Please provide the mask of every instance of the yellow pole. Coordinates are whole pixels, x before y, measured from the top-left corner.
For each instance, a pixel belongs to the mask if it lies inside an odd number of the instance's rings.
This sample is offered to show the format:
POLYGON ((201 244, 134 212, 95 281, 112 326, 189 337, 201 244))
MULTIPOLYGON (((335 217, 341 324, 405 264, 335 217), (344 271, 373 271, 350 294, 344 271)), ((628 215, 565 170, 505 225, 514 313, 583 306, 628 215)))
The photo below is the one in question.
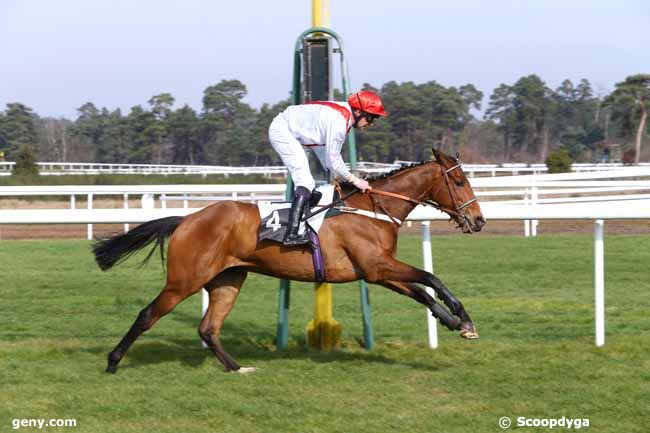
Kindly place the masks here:
MULTIPOLYGON (((312 27, 329 27, 329 0, 312 0, 312 27)), ((315 36, 323 36, 323 33, 316 33, 315 36)))
POLYGON ((324 26, 322 21, 323 15, 323 0, 312 0, 312 27, 319 27, 324 26))
MULTIPOLYGON (((341 325, 333 318, 332 307, 333 303, 332 298, 332 286, 328 283, 317 283, 315 286, 315 300, 314 319, 309 322, 306 327, 307 335, 307 340, 310 347, 322 350, 328 351, 340 344, 341 325)), ((329 0, 312 0, 312 27, 327 27, 329 24, 329 0)))

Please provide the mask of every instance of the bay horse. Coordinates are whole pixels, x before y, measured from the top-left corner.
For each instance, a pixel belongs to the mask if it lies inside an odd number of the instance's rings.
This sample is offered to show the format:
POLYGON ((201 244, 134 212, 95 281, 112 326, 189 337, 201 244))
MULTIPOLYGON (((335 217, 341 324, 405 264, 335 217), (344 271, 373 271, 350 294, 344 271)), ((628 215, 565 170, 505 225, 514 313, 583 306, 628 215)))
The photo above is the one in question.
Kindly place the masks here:
MULTIPOLYGON (((200 336, 228 372, 253 372, 254 368, 242 368, 224 349, 220 341, 221 328, 235 302, 249 271, 290 280, 313 282, 316 278, 310 250, 307 245, 289 248, 271 241, 258 241, 260 214, 256 204, 222 200, 186 217, 168 217, 146 222, 126 233, 96 242, 93 246, 96 262, 102 270, 107 270, 149 244, 155 243, 145 262, 159 245, 163 255, 164 241, 168 237, 166 284, 158 296, 140 312, 130 329, 108 356, 107 372, 115 373, 119 363, 135 340, 183 300, 205 288, 209 293, 209 307, 197 330, 200 336)), ((479 338, 474 325, 462 304, 436 276, 395 259, 399 224, 420 203, 430 204, 447 213, 464 233, 480 231, 485 222, 479 205, 468 180, 462 170, 458 154, 455 159, 434 149, 434 159, 398 169, 368 180, 373 189, 370 193, 355 192, 352 185, 342 184, 342 196, 351 194, 343 203, 349 207, 387 215, 384 220, 347 212, 324 220, 319 233, 326 271, 326 282, 341 283, 364 279, 369 283, 378 284, 425 305, 437 319, 449 329, 459 331, 463 338, 479 338), (438 303, 419 284, 433 288, 449 310, 438 303)))

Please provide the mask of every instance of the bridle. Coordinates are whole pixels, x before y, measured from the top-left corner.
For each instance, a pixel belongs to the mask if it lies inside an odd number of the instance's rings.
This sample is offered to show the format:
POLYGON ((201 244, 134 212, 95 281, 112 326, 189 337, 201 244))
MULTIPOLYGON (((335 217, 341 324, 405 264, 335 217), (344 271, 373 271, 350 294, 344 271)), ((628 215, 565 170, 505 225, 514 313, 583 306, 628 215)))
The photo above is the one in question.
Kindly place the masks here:
MULTIPOLYGON (((461 204, 457 204, 456 194, 450 184, 449 173, 458 168, 462 168, 462 164, 458 161, 455 165, 447 169, 440 163, 442 174, 453 205, 454 209, 445 208, 433 200, 427 200, 425 203, 451 215, 455 215, 464 219, 468 222, 470 221, 466 214, 462 210, 478 200, 475 196, 461 204)), ((441 184, 432 196, 436 196, 441 188, 442 184, 441 184)))
MULTIPOLYGON (((420 201, 400 194, 374 189, 367 191, 371 194, 386 196, 399 199, 418 205, 430 206, 448 214, 462 219, 466 222, 471 225, 470 219, 463 210, 478 200, 475 196, 461 204, 457 204, 457 198, 452 187, 450 182, 449 173, 456 169, 461 168, 462 164, 459 162, 455 165, 447 169, 443 166, 441 162, 437 162, 439 163, 444 180, 444 183, 450 196, 453 205, 453 209, 445 207, 433 200, 420 201)), ((442 186, 441 182, 432 196, 436 196, 442 186)))

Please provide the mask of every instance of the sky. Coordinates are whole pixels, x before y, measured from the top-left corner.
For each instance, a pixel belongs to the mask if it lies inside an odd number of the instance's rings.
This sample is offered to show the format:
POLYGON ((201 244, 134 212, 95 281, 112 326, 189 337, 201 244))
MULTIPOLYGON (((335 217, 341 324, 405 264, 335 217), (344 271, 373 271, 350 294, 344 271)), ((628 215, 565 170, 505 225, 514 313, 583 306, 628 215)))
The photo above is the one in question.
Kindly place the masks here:
MULTIPOLYGON (((0 111, 10 102, 23 102, 41 116, 77 118, 77 109, 87 102, 112 110, 119 108, 126 114, 134 105, 148 106, 147 101, 153 96, 167 91, 176 99, 175 109, 187 103, 199 112, 204 89, 225 79, 238 79, 248 87, 244 101, 257 109, 264 103, 273 104, 288 97, 292 81, 294 45, 298 36, 311 25, 312 0, 213 0, 209 1, 191 0, 0 0, 0 111)), ((367 82, 378 88, 388 81, 424 83, 432 80, 449 87, 472 83, 485 94, 483 110, 493 89, 502 83, 511 84, 523 76, 535 73, 555 90, 565 78, 576 82, 587 77, 597 94, 606 94, 628 75, 650 72, 650 3, 646 0, 568 0, 490 1, 392 0, 355 1, 329 0, 329 27, 343 38, 352 91, 367 82)), ((334 84, 340 88, 340 77, 334 84)))

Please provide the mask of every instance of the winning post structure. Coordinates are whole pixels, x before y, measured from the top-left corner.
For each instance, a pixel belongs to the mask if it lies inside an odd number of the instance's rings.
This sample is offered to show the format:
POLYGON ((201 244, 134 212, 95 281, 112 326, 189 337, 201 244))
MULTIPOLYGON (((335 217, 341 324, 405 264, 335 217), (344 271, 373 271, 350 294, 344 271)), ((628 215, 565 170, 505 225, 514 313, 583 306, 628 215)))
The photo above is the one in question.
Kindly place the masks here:
MULTIPOLYGON (((294 70, 292 94, 292 101, 294 105, 311 101, 333 99, 333 55, 338 53, 340 60, 343 96, 349 95, 347 66, 344 56, 342 40, 335 32, 323 26, 322 2, 314 0, 313 27, 305 31, 298 37, 294 52, 294 70), (338 43, 338 48, 334 48, 333 42, 338 43)), ((316 283, 315 288, 315 301, 314 318, 306 325, 307 340, 310 347, 322 350, 329 350, 338 345, 340 340, 341 326, 332 316, 332 288, 330 283, 316 283)), ((290 283, 287 279, 280 282, 276 345, 281 350, 288 346, 288 332, 290 297, 290 283)), ((374 343, 373 338, 368 286, 364 281, 360 281, 360 293, 364 334, 364 348, 371 349, 374 343)), ((317 157, 311 151, 308 155, 310 162, 310 167, 318 186, 329 183, 331 175, 329 171, 321 165, 317 157)), ((356 145, 354 131, 350 130, 347 140, 350 165, 353 170, 356 165, 356 145)), ((293 193, 293 184, 289 176, 287 183, 286 196, 287 200, 291 200, 293 193)))

